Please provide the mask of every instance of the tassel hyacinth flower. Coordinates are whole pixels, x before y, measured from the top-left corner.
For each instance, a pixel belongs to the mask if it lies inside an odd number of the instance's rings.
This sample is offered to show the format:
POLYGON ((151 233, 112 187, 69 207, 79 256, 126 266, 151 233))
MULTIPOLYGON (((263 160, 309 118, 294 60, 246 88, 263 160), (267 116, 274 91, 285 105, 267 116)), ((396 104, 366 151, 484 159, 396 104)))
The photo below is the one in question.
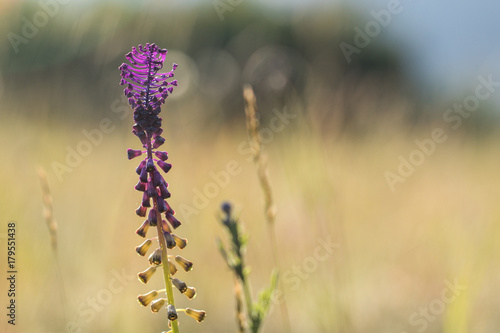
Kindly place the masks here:
MULTIPOLYGON (((125 63, 120 66, 121 74, 120 84, 125 86, 124 93, 128 98, 129 103, 133 110, 134 123, 132 133, 138 137, 142 145, 142 149, 128 149, 128 159, 132 159, 146 155, 135 170, 139 177, 139 182, 135 185, 135 189, 142 193, 141 205, 135 211, 139 217, 146 218, 136 232, 141 237, 145 238, 150 227, 155 227, 157 231, 157 236, 145 241, 135 249, 140 256, 145 256, 149 249, 157 242, 158 246, 149 256, 150 267, 137 275, 141 283, 147 283, 159 267, 163 270, 165 289, 137 296, 139 303, 144 306, 151 305, 152 312, 158 312, 165 307, 172 333, 179 333, 177 311, 188 313, 192 318, 194 312, 203 314, 195 318, 199 322, 204 316, 204 311, 176 309, 173 292, 173 285, 190 299, 195 297, 195 289, 176 279, 172 279, 171 275, 177 272, 174 261, 169 259, 168 251, 176 247, 182 250, 187 244, 187 240, 172 233, 172 229, 178 228, 182 223, 174 217, 175 212, 166 201, 170 196, 168 189, 168 184, 164 179, 161 172, 166 173, 170 171, 172 165, 166 162, 168 158, 168 152, 156 150, 164 144, 165 140, 162 136, 162 119, 159 115, 166 99, 177 84, 177 80, 170 80, 174 75, 177 64, 173 64, 171 72, 160 73, 168 51, 150 43, 134 47, 126 56, 129 63, 125 63), (165 297, 160 297, 160 292, 165 292, 165 297)), ((186 272, 191 270, 193 263, 179 256, 172 257, 186 272)))

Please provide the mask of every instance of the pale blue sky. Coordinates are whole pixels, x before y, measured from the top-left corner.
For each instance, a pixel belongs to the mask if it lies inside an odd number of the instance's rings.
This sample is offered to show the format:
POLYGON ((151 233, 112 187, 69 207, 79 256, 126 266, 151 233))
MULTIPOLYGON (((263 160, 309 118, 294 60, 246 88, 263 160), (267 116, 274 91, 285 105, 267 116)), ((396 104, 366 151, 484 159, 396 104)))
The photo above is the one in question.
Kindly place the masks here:
MULTIPOLYGON (((415 76, 430 81, 433 89, 442 89, 443 93, 460 88, 468 89, 470 81, 480 74, 496 73, 500 82, 500 1, 488 0, 471 1, 443 0, 401 0, 402 10, 386 29, 383 37, 405 46, 401 51, 406 55, 408 67, 415 76)), ((353 0, 344 2, 352 5, 356 4, 359 12, 369 14, 371 9, 377 10, 387 6, 388 0, 353 0)))
MULTIPOLYGON (((461 89, 466 91, 476 84, 475 78, 479 75, 492 73, 500 80, 500 0, 399 0, 403 10, 394 16, 390 24, 384 28, 379 36, 384 42, 394 46, 397 51, 404 56, 406 68, 411 75, 419 80, 435 93, 447 95, 461 89)), ((267 6, 280 7, 299 6, 297 7, 312 6, 320 7, 331 3, 353 8, 361 15, 365 15, 366 22, 373 19, 370 15, 371 10, 377 11, 387 7, 388 3, 393 0, 275 0, 257 0, 267 6)))

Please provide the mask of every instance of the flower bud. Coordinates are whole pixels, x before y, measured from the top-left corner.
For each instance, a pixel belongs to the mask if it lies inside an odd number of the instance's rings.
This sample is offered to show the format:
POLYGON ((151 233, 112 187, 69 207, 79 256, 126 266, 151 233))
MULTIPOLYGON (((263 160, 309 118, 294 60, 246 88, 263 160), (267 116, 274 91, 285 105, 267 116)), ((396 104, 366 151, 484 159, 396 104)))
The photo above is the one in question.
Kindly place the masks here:
POLYGON ((199 323, 201 323, 204 319, 206 315, 206 312, 201 310, 197 310, 189 308, 186 308, 185 310, 185 314, 193 318, 199 323))
POLYGON ((147 192, 144 192, 143 195, 142 202, 142 206, 145 207, 151 207, 150 200, 150 198, 147 192))
POLYGON ((178 317, 175 307, 171 304, 170 303, 167 307, 167 315, 168 319, 172 321, 177 319, 178 317))
POLYGON ((161 254, 162 256, 161 248, 157 248, 149 257, 148 259, 151 265, 161 265, 162 261, 162 259, 161 254))
POLYGON ((158 128, 153 135, 154 139, 155 138, 163 133, 163 129, 162 128, 158 128))
POLYGON ((188 298, 189 299, 193 299, 196 295, 196 289, 193 287, 188 287, 186 291, 184 293, 188 298))
POLYGON ((140 175, 142 170, 145 166, 146 165, 146 161, 144 160, 140 162, 140 163, 136 169, 136 173, 139 175, 140 175))
POLYGON ((171 230, 170 227, 166 221, 167 220, 162 220, 162 230, 165 232, 170 232, 171 234, 171 230))
POLYGON ((157 170, 153 172, 154 178, 153 184, 156 188, 165 182, 163 177, 157 170))
POLYGON ((183 293, 187 290, 187 286, 185 282, 181 281, 180 280, 176 278, 172 278, 171 281, 174 286, 182 293, 183 293))
POLYGON ((172 234, 172 238, 173 237, 176 244, 179 248, 179 249, 183 249, 187 244, 187 239, 183 238, 180 237, 174 234, 172 234))
POLYGON ((193 267, 193 263, 190 261, 178 255, 175 257, 175 261, 187 272, 190 271, 193 267))
POLYGON ((226 201, 222 203, 221 208, 224 213, 229 216, 230 215, 231 215, 232 208, 231 203, 230 203, 226 201))
POLYGON ((168 159, 168 154, 167 152, 159 151, 155 151, 154 153, 160 160, 165 161, 168 159))
POLYGON ((157 193, 156 189, 153 185, 152 181, 150 180, 147 184, 147 193, 149 197, 156 197, 157 193))
POLYGON ((146 183, 148 180, 148 173, 146 167, 143 167, 140 173, 140 177, 139 178, 141 182, 146 183))
POLYGON ((141 206, 136 209, 136 214, 141 217, 145 217, 146 216, 147 208, 148 207, 145 207, 141 205, 141 206))
POLYGON ((167 184, 165 183, 159 186, 160 194, 163 199, 167 199, 170 198, 171 195, 167 188, 167 184))
POLYGON ((157 299, 151 302, 151 311, 155 313, 157 313, 164 305, 167 299, 165 298, 159 298, 161 299, 157 299))
POLYGON ((138 301, 143 307, 148 306, 151 301, 158 295, 158 292, 154 290, 146 294, 140 295, 138 297, 138 301))
POLYGON ((146 171, 149 172, 154 172, 156 169, 156 167, 155 167, 153 159, 148 159, 146 165, 146 171))
POLYGON ((157 202, 158 208, 161 213, 166 212, 168 211, 170 207, 166 201, 161 197, 157 199, 157 202))
POLYGON ((149 239, 145 241, 140 245, 136 247, 136 250, 139 255, 143 256, 146 254, 152 243, 151 239, 149 239))
POLYGON ((167 219, 173 228, 175 229, 181 225, 181 222, 174 217, 173 214, 169 213, 167 213, 166 216, 167 219))
POLYGON ((172 166, 172 165, 161 160, 159 161, 158 162, 158 166, 166 173, 168 173, 172 166))
POLYGON ((137 133, 136 136, 140 139, 141 143, 145 146, 147 145, 148 139, 146 133, 143 131, 141 131, 137 133))
POLYGON ((136 230, 136 234, 144 238, 145 238, 146 235, 149 228, 149 221, 147 220, 145 220, 141 226, 136 230))
POLYGON ((177 270, 177 269, 173 261, 169 259, 168 260, 170 275, 172 275, 172 276, 176 274, 177 270))
POLYGON ((175 247, 176 245, 175 239, 173 237, 169 232, 164 232, 163 234, 166 242, 167 248, 171 249, 175 247))
POLYGON ((148 216, 148 219, 150 226, 154 226, 153 227, 157 225, 157 214, 156 209, 150 209, 148 216))
POLYGON ((141 150, 137 150, 129 149, 127 151, 128 155, 128 159, 130 160, 141 155, 142 155, 142 151, 141 150))
POLYGON ((153 145, 153 149, 157 149, 159 147, 163 144, 164 144, 165 140, 163 137, 159 136, 157 136, 154 141, 153 145))
POLYGON ((150 266, 149 268, 142 272, 138 273, 138 277, 141 282, 145 284, 147 283, 152 276, 156 271, 156 266, 150 266))
POLYGON ((139 181, 134 188, 138 191, 144 192, 146 189, 146 183, 143 183, 139 181))

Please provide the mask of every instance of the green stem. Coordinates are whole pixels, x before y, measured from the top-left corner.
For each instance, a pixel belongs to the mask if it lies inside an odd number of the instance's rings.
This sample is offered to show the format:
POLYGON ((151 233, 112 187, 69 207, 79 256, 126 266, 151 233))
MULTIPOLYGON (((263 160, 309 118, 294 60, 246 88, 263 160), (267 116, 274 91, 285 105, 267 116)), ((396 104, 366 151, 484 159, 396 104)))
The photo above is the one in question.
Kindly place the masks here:
POLYGON ((252 305, 253 303, 251 294, 249 286, 245 277, 244 277, 240 279, 242 284, 245 296, 246 305, 247 309, 247 314, 250 325, 251 330, 255 333, 257 328, 254 327, 253 322, 253 315, 252 310, 253 306, 252 305))
MULTIPOLYGON (((168 258, 166 242, 163 234, 162 225, 162 221, 161 214, 158 208, 157 201, 157 197, 153 197, 154 209, 156 210, 157 222, 157 228, 158 240, 160 245, 162 256, 162 265, 166 291, 168 303, 175 307, 175 304, 171 279, 168 258)), ((147 151, 148 159, 152 159, 152 154, 151 141, 148 134, 147 147, 147 151)), ((172 333, 179 333, 178 324, 177 319, 171 322, 172 333)), ((154 183, 154 174, 152 171, 150 175, 152 183, 154 183)))
MULTIPOLYGON (((158 219, 157 226, 158 238, 160 243, 160 247, 162 251, 162 265, 168 303, 175 307, 175 304, 173 295, 173 291, 170 273, 169 266, 167 251, 166 242, 163 235, 163 231, 161 227, 161 216, 156 206, 156 201, 155 203, 155 209, 157 209, 157 213, 158 219)), ((173 320, 175 321, 171 321, 172 329, 172 333, 177 333, 179 332, 177 320, 173 320)))

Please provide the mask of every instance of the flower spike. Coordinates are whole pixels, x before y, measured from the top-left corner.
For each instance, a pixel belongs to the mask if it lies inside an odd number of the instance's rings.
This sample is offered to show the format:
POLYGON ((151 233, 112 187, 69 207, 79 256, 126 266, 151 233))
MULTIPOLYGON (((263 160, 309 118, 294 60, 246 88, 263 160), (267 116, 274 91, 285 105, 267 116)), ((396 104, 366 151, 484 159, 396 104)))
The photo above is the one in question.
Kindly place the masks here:
POLYGON ((145 238, 149 227, 157 228, 157 237, 145 240, 142 244, 136 247, 136 252, 144 257, 153 243, 158 242, 156 250, 149 256, 148 260, 151 266, 143 272, 138 273, 139 280, 143 283, 147 283, 158 268, 162 268, 165 284, 166 298, 155 299, 161 291, 154 291, 138 296, 139 303, 144 306, 150 305, 153 312, 158 312, 161 308, 166 307, 171 333, 179 333, 178 318, 174 300, 173 285, 191 300, 196 294, 196 290, 177 279, 172 277, 177 271, 176 263, 186 271, 190 270, 193 264, 184 258, 170 257, 175 259, 170 260, 167 252, 177 247, 181 249, 186 246, 187 240, 171 233, 173 229, 178 228, 181 224, 174 216, 175 212, 167 201, 171 195, 168 189, 168 184, 163 177, 171 170, 172 165, 166 162, 169 157, 166 151, 156 150, 165 143, 162 127, 161 108, 167 98, 178 84, 177 80, 171 80, 178 65, 174 63, 170 72, 162 72, 167 50, 159 48, 156 44, 147 43, 134 48, 125 56, 128 62, 120 65, 121 76, 120 85, 124 86, 124 92, 133 111, 133 118, 135 122, 132 128, 132 133, 137 136, 143 148, 137 149, 128 148, 127 153, 127 159, 142 158, 136 169, 139 181, 134 188, 142 194, 141 204, 135 211, 137 215, 143 218, 143 224, 135 231, 139 236, 145 238))

